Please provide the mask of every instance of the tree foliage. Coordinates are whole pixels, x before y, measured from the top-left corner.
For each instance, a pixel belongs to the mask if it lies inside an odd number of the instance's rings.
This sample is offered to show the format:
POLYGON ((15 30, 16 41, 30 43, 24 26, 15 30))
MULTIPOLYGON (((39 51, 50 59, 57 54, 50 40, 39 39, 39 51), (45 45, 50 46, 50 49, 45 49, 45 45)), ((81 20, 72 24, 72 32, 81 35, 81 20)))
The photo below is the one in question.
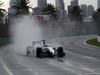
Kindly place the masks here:
POLYGON ((4 3, 5 2, 1 2, 0 0, 0 5, 1 7, 4 3))
POLYGON ((0 9, 0 19, 5 19, 7 15, 7 11, 4 9, 0 9))
POLYGON ((57 12, 55 7, 53 7, 55 6, 51 4, 47 4, 47 7, 42 10, 43 14, 48 15, 50 15, 53 19, 57 19, 57 12))
MULTIPOLYGON (((0 8, 0 19, 5 19, 7 15, 7 11, 4 9, 0 8)), ((0 5, 1 7, 4 3, 0 1, 0 5)))
POLYGON ((98 21, 97 20, 100 14, 100 8, 99 8, 95 11, 94 12, 93 17, 94 21, 98 21))
POLYGON ((70 12, 69 17, 71 21, 83 21, 83 18, 82 11, 79 6, 74 6, 70 12))
POLYGON ((15 4, 10 8, 17 10, 14 12, 14 15, 24 15, 29 14, 29 10, 30 6, 29 5, 30 1, 28 0, 15 0, 17 1, 13 3, 15 4))

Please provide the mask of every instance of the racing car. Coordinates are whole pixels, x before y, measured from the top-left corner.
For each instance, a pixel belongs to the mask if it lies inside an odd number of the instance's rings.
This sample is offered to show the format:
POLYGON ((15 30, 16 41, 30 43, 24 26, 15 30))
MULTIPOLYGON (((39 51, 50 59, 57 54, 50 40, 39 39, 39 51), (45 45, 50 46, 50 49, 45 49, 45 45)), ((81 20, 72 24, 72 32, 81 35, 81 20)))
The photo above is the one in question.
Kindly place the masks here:
POLYGON ((58 57, 62 57, 65 56, 65 52, 63 51, 63 47, 53 48, 55 47, 49 46, 46 44, 46 40, 41 40, 43 41, 33 41, 32 46, 28 46, 26 49, 26 52, 27 56, 31 55, 32 54, 36 55, 37 58, 40 58, 45 56, 53 58, 51 57, 53 57, 57 55, 58 57))

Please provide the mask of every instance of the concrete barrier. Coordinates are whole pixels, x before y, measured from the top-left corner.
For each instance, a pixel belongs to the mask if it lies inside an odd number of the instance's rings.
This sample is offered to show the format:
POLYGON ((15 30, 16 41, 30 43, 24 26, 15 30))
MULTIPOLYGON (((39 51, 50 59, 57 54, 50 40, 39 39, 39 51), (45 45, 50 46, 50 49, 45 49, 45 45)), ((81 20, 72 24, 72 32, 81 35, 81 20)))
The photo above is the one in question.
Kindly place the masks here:
POLYGON ((100 42, 100 36, 97 36, 97 41, 100 42))

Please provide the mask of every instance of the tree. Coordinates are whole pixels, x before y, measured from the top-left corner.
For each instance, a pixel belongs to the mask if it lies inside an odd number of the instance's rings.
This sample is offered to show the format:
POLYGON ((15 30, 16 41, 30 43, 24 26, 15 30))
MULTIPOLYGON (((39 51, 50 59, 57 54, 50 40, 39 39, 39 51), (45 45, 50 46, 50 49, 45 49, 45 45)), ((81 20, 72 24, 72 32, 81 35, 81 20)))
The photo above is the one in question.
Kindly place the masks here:
POLYGON ((13 9, 15 9, 14 15, 28 15, 29 13, 29 8, 31 8, 29 5, 30 1, 28 0, 16 0, 16 2, 14 2, 14 6, 10 7, 13 9))
POLYGON ((83 21, 83 18, 82 11, 79 6, 74 6, 72 10, 70 12, 69 17, 71 21, 83 21))
POLYGON ((81 34, 82 26, 83 25, 81 25, 83 20, 83 16, 82 11, 79 6, 74 6, 70 12, 69 15, 68 15, 70 20, 74 22, 75 26, 74 24, 75 28, 75 31, 73 31, 77 34, 75 35, 80 35, 81 34))
MULTIPOLYGON (((7 11, 4 9, 0 8, 0 20, 4 20, 5 19, 7 15, 7 11)), ((0 6, 4 5, 2 4, 4 3, 0 1, 0 6)))
POLYGON ((100 36, 100 8, 99 8, 95 11, 94 12, 93 16, 95 23, 96 21, 96 25, 98 36, 100 36))
POLYGON ((97 21, 98 18, 97 18, 100 13, 100 8, 99 8, 95 11, 94 12, 93 17, 94 21, 97 21))
POLYGON ((0 5, 1 7, 4 3, 0 1, 0 5))
POLYGON ((43 14, 46 15, 50 15, 51 18, 56 19, 57 19, 57 12, 55 7, 53 7, 55 6, 51 4, 47 4, 47 7, 42 10, 43 14))
MULTIPOLYGON (((4 37, 8 36, 8 27, 7 26, 9 25, 4 24, 4 22, 8 14, 6 10, 1 8, 0 9, 0 37, 4 37)), ((4 3, 0 1, 0 8, 3 4, 4 3)))
POLYGON ((0 19, 5 19, 7 15, 7 11, 4 9, 0 9, 0 19))

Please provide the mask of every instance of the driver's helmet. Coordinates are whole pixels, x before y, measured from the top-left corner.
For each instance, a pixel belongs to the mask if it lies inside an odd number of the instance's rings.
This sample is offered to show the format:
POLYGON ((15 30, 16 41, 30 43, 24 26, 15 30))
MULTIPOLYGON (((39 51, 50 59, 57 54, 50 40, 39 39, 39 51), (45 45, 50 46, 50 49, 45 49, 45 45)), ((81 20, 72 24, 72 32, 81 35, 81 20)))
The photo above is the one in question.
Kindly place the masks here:
POLYGON ((45 41, 43 41, 44 46, 45 45, 45 41))
POLYGON ((45 45, 45 40, 42 40, 42 44, 45 45))

